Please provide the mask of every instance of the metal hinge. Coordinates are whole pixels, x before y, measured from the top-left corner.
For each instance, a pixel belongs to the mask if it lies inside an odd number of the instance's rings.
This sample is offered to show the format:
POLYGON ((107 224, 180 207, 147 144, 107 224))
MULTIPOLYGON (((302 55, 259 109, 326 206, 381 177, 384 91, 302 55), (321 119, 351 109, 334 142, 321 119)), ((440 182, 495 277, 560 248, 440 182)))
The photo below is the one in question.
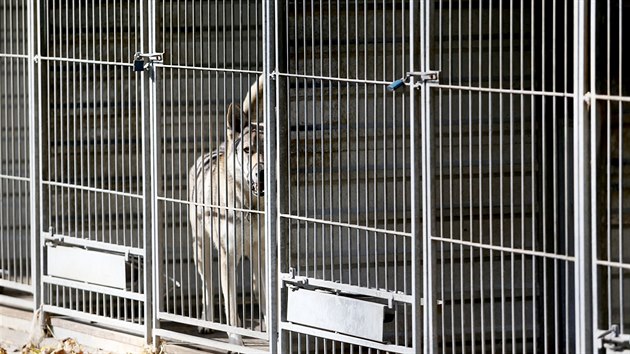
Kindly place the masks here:
POLYGON ((416 86, 426 83, 439 83, 439 71, 427 71, 425 72, 407 72, 404 77, 393 82, 387 86, 387 91, 393 91, 405 85, 412 76, 419 78, 416 82, 416 86))
POLYGON ((607 350, 622 352, 620 351, 630 350, 630 339, 626 337, 626 338, 621 337, 620 329, 619 325, 613 324, 610 329, 602 333, 598 337, 601 341, 602 348, 609 349, 607 350))
POLYGON ((138 52, 134 54, 133 66, 133 70, 136 72, 141 72, 147 69, 152 65, 156 63, 163 63, 163 53, 144 53, 138 52))

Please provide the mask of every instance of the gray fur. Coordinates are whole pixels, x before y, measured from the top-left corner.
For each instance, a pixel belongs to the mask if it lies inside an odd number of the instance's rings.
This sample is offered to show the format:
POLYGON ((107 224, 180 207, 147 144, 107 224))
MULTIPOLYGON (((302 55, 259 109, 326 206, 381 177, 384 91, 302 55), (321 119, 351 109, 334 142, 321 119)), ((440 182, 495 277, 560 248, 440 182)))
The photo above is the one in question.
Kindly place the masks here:
MULTIPOLYGON (((265 258, 264 239, 264 213, 248 212, 241 212, 241 210, 253 210, 264 211, 264 199, 261 195, 264 190, 263 176, 264 168, 264 131, 261 124, 249 121, 247 109, 241 112, 239 106, 231 103, 227 115, 228 129, 227 140, 212 152, 199 157, 189 172, 189 216, 193 234, 195 261, 204 289, 204 314, 209 314, 211 271, 211 244, 218 251, 220 283, 228 325, 240 327, 241 322, 238 316, 235 274, 235 265, 244 257, 248 257, 253 268, 252 277, 255 292, 258 296, 260 307, 265 311, 266 301, 264 271, 265 258), (241 126, 232 127, 232 121, 241 126), (248 240, 251 228, 252 241, 248 240), (249 153, 245 153, 243 149, 249 149, 249 153), (258 279, 258 274, 262 275, 263 279, 258 279)), ((243 105, 246 109, 257 106, 256 100, 262 99, 262 84, 253 84, 243 105)), ((230 334, 230 342, 242 346, 242 338, 238 335, 230 334)))

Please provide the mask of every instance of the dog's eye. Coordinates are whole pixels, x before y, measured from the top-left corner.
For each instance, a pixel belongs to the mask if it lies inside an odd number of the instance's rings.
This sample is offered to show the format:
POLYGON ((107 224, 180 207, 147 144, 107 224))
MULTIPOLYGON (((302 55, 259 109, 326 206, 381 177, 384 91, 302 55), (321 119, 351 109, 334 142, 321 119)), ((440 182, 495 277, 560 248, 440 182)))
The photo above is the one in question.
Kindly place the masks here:
POLYGON ((250 149, 249 147, 245 147, 244 146, 243 151, 245 154, 249 154, 250 150, 250 149))

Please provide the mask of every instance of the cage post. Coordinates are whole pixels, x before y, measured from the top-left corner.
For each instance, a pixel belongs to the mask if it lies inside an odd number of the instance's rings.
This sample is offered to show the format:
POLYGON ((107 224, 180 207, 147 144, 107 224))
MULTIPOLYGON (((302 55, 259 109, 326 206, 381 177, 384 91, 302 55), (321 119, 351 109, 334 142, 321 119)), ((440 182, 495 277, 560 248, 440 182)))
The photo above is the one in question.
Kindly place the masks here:
MULTIPOLYGON (((421 299, 422 283, 421 279, 422 271, 422 261, 421 257, 423 245, 423 236, 431 236, 425 234, 421 228, 422 199, 421 185, 424 181, 421 177, 422 160, 417 157, 422 154, 422 142, 418 143, 419 129, 424 117, 423 105, 416 105, 416 79, 412 74, 410 81, 409 99, 410 103, 410 133, 411 137, 410 160, 412 164, 411 169, 411 213, 412 223, 411 227, 412 247, 411 251, 412 267, 412 290, 414 300, 412 304, 412 337, 413 349, 419 349, 423 329, 419 322, 422 317, 422 308, 421 299)), ((416 6, 415 1, 410 1, 409 22, 410 39, 409 44, 409 68, 410 72, 416 71, 415 38, 417 32, 415 22, 419 10, 416 6)), ((425 43, 422 36, 420 36, 421 44, 425 43)), ((424 24, 423 18, 419 23, 424 24)), ((420 65, 425 64, 422 59, 420 65)), ((423 87, 421 96, 425 92, 423 87)), ((426 306, 432 303, 427 301, 426 306)))
MULTIPOLYGON (((590 1, 588 29, 589 27, 589 48, 583 48, 582 55, 589 54, 589 69, 588 88, 590 93, 589 102, 588 140, 590 149, 588 159, 590 166, 586 166, 589 174, 590 194, 593 197, 588 199, 590 221, 590 242, 587 243, 590 248, 590 256, 592 263, 590 267, 590 283, 586 284, 592 292, 592 296, 588 305, 591 309, 591 314, 590 323, 586 326, 590 326, 592 332, 587 334, 591 342, 595 344, 596 331, 598 328, 598 311, 593 309, 598 309, 599 304, 597 286, 598 282, 597 269, 597 264, 598 256, 597 252, 598 244, 598 204, 596 198, 598 194, 598 160, 597 147, 598 134, 597 111, 595 108, 597 101, 594 96, 596 93, 595 77, 596 39, 596 1, 590 1)), ((582 112, 582 116, 586 118, 586 113, 582 112)), ((581 18, 585 19, 587 17, 582 14, 581 18)), ((584 22, 583 27, 587 26, 586 20, 584 22)), ((583 9, 586 7, 580 3, 583 9)), ((587 242, 585 239, 585 246, 587 242)))
MULTIPOLYGON (((145 317, 144 330, 146 344, 156 344, 158 338, 154 338, 153 327, 155 320, 155 311, 153 298, 158 297, 154 292, 154 269, 158 269, 153 262, 153 248, 156 243, 154 235, 158 227, 155 222, 157 218, 157 199, 155 199, 157 178, 156 154, 160 151, 157 149, 156 122, 157 117, 156 108, 157 104, 156 97, 156 74, 155 65, 149 65, 149 71, 141 72, 141 102, 142 118, 142 174, 144 183, 142 189, 143 215, 143 243, 144 255, 143 259, 144 265, 144 313, 145 317)), ((155 52, 155 1, 143 0, 141 4, 140 13, 141 18, 140 35, 140 50, 146 49, 150 53, 155 52)))
POLYGON ((264 94, 265 156, 267 162, 272 168, 268 169, 265 189, 268 193, 265 199, 265 239, 266 257, 265 261, 266 267, 267 301, 266 318, 269 343, 269 353, 278 353, 278 308, 278 246, 277 237, 280 233, 278 227, 278 192, 281 188, 278 177, 279 170, 277 167, 282 160, 277 159, 278 153, 277 142, 281 140, 277 135, 278 122, 282 120, 278 114, 279 101, 276 94, 279 81, 277 75, 277 60, 278 54, 276 46, 277 23, 275 18, 278 5, 277 1, 266 1, 264 9, 263 50, 265 54, 263 67, 264 79, 264 94))
POLYGON ((29 111, 29 168, 30 186, 29 213, 31 228, 31 278, 33 293, 33 305, 35 312, 39 309, 42 303, 41 265, 40 261, 41 251, 40 247, 41 227, 40 190, 41 186, 40 179, 40 166, 39 162, 41 146, 40 145, 40 130, 36 100, 36 66, 41 74, 41 65, 36 58, 39 51, 36 52, 36 46, 35 23, 41 23, 35 20, 37 7, 35 0, 29 0, 27 4, 28 21, 27 25, 28 47, 28 89, 29 111))
POLYGON ((284 37, 285 33, 281 30, 286 20, 286 12, 283 2, 273 1, 273 6, 267 1, 267 5, 275 12, 266 13, 267 23, 270 31, 265 31, 265 42, 273 42, 273 53, 267 48, 266 54, 275 56, 265 63, 266 79, 274 77, 274 81, 270 80, 269 90, 270 94, 266 96, 266 122, 275 121, 273 136, 267 125, 267 137, 269 152, 265 152, 267 157, 274 153, 273 173, 275 178, 268 178, 269 182, 276 181, 276 189, 274 193, 275 204, 273 214, 266 208, 266 220, 277 223, 266 233, 267 241, 273 236, 275 242, 270 250, 277 253, 267 253, 268 259, 275 260, 275 265, 269 269, 275 272, 274 278, 269 280, 271 296, 267 306, 276 306, 270 310, 276 316, 267 320, 272 324, 267 328, 273 328, 275 333, 270 336, 270 353, 284 353, 289 352, 289 339, 287 335, 287 331, 281 330, 279 324, 281 320, 286 319, 286 311, 287 295, 282 282, 276 276, 288 270, 288 255, 290 251, 283 235, 288 235, 288 221, 279 215, 288 213, 288 197, 287 188, 289 184, 288 165, 289 158, 286 138, 289 130, 288 124, 286 78, 278 73, 284 72, 286 63, 280 53, 285 47, 284 37), (271 92, 271 84, 276 85, 271 92))
POLYGON ((586 47, 585 42, 585 1, 576 1, 574 8, 574 89, 575 93, 574 104, 576 114, 574 128, 574 154, 576 170, 575 197, 574 203, 576 211, 575 223, 576 241, 575 245, 576 267, 575 277, 576 296, 575 307, 576 352, 592 352, 593 336, 591 317, 591 288, 592 280, 590 272, 591 264, 590 260, 588 236, 589 215, 587 211, 587 204, 589 200, 587 155, 588 151, 587 125, 585 109, 585 75, 586 71, 585 60, 586 47))
MULTIPOLYGON (((410 103, 412 115, 412 137, 417 136, 414 130, 418 125, 421 130, 421 143, 417 143, 413 138, 414 146, 411 159, 414 163, 413 171, 417 174, 412 179, 413 183, 422 182, 422 200, 414 201, 413 205, 416 209, 421 207, 421 211, 416 210, 414 217, 416 228, 419 227, 419 213, 422 213, 422 230, 416 229, 412 234, 416 243, 413 248, 416 253, 413 258, 415 262, 419 262, 418 258, 422 254, 422 261, 420 265, 416 264, 414 268, 415 273, 422 271, 422 284, 416 284, 414 291, 423 290, 416 294, 416 303, 419 303, 421 293, 423 306, 422 313, 415 312, 422 317, 422 328, 414 328, 414 337, 421 335, 424 340, 420 344, 417 340, 414 345, 417 351, 422 344, 424 354, 430 354, 436 351, 436 301, 433 290, 435 282, 434 275, 435 253, 433 249, 432 236, 434 232, 434 225, 433 174, 433 124, 430 107, 430 90, 429 85, 424 83, 420 92, 420 103, 419 114, 415 113, 415 102, 413 89, 410 103), (421 149, 421 159, 414 157, 418 149, 421 149), (417 176, 420 172, 422 177, 417 176)), ((430 4, 423 2, 419 9, 420 29, 420 71, 430 71, 430 59, 430 4)), ((414 39, 413 34, 410 43, 410 71, 414 71, 415 65, 414 39)), ((419 185, 414 187, 414 196, 419 199, 419 185)), ((411 26, 412 34, 415 26, 412 19, 411 26)), ((412 88, 416 79, 412 77, 412 88)), ((417 321, 414 326, 419 327, 417 321)), ((411 11, 412 18, 415 14, 411 11)), ((415 274, 417 278, 421 274, 415 274)))

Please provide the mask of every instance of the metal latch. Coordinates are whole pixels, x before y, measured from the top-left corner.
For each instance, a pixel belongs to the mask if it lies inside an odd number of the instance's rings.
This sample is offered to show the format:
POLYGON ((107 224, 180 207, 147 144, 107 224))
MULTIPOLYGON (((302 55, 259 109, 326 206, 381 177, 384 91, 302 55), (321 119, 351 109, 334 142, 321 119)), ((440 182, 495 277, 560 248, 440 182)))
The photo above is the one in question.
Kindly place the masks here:
POLYGON ((296 281, 295 282, 295 283, 302 286, 308 284, 308 278, 303 276, 299 276, 297 275, 297 271, 295 268, 291 267, 290 266, 289 273, 289 278, 296 281))
POLYGON ((145 70, 151 65, 155 63, 163 63, 163 53, 144 53, 138 52, 134 54, 133 69, 136 72, 140 72, 145 70))
POLYGON ((50 247, 54 247, 56 246, 64 243, 64 239, 63 235, 55 235, 55 228, 51 226, 49 229, 49 235, 45 237, 45 241, 44 242, 45 246, 50 247))
POLYGON ((630 350, 630 339, 626 338, 625 339, 620 336, 620 328, 618 324, 613 324, 610 329, 604 332, 598 337, 602 343, 602 347, 614 351, 619 351, 630 350))
POLYGON ((428 83, 439 83, 439 71, 427 71, 425 72, 407 72, 404 77, 393 82, 387 86, 387 90, 391 92, 401 87, 407 83, 410 77, 414 76, 419 78, 417 84, 428 83))

